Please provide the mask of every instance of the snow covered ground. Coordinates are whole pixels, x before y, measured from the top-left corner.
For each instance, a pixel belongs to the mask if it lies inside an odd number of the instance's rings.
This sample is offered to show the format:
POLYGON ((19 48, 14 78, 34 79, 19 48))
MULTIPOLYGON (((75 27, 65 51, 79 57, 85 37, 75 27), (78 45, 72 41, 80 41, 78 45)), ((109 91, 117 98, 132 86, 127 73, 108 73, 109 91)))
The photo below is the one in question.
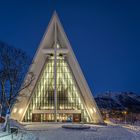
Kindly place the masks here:
POLYGON ((140 131, 138 130, 131 129, 123 126, 105 126, 91 125, 91 128, 86 130, 70 130, 62 128, 61 129, 62 124, 45 124, 39 125, 41 124, 38 124, 34 125, 27 125, 26 128, 33 134, 39 138, 39 140, 140 140, 140 131))
MULTIPOLYGON (((26 130, 21 131, 17 137, 14 139, 19 140, 140 140, 140 128, 139 126, 123 125, 114 125, 104 126, 94 125, 90 125, 91 127, 90 129, 80 130, 75 130, 62 128, 62 124, 48 123, 37 123, 33 124, 29 124, 25 126, 25 128, 26 130)), ((1 139, 0 137, 0 140, 6 140, 8 139, 1 139)), ((10 136, 8 140, 11 140, 11 138, 10 136)))

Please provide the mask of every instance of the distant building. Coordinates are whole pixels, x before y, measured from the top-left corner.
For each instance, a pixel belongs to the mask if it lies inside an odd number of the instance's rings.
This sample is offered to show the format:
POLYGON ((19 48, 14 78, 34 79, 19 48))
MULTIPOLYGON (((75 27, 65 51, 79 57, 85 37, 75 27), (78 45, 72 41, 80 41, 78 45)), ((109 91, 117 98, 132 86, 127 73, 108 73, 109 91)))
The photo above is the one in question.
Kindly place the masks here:
POLYGON ((70 44, 67 38, 62 26, 56 13, 55 12, 50 22, 47 30, 44 35, 39 47, 33 60, 33 62, 25 79, 26 81, 28 77, 28 73, 33 72, 35 75, 35 79, 31 85, 30 90, 26 89, 19 94, 25 93, 27 96, 25 97, 19 96, 20 101, 14 104, 11 115, 11 118, 22 122, 74 122, 97 123, 102 123, 103 121, 102 117, 94 99, 86 81, 81 70, 77 60, 74 54, 70 44))

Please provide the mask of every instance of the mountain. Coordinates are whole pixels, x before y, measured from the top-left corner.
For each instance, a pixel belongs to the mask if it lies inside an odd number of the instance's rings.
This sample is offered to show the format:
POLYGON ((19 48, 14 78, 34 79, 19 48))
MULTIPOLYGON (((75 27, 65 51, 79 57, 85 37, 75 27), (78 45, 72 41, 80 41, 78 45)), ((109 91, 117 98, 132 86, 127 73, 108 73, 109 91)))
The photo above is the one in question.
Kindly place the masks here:
POLYGON ((110 110, 111 109, 122 110, 126 110, 126 109, 131 112, 136 112, 134 113, 140 112, 140 95, 135 94, 137 93, 129 92, 122 92, 118 93, 106 92, 107 93, 100 94, 95 97, 95 99, 99 108, 104 109, 110 110))

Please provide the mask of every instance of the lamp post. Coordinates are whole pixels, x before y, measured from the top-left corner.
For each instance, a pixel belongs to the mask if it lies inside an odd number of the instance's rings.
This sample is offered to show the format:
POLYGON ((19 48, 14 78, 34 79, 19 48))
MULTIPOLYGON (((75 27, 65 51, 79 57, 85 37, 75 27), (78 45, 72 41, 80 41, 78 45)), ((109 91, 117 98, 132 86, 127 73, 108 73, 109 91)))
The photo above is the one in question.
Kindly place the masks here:
POLYGON ((123 112, 125 119, 125 125, 126 123, 126 119, 127 111, 123 111, 123 112))

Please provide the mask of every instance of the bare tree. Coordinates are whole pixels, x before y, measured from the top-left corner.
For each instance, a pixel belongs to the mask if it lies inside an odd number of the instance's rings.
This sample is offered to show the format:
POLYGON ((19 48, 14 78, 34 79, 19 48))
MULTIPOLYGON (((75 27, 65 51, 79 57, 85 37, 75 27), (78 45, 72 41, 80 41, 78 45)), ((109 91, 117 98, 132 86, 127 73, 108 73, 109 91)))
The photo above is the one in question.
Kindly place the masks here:
MULTIPOLYGON (((4 108, 9 108, 10 111, 12 105, 16 100, 19 93, 21 91, 24 89, 29 87, 34 79, 34 74, 31 72, 28 77, 29 77, 27 81, 22 84, 23 80, 28 68, 30 63, 30 59, 26 54, 25 52, 21 50, 10 46, 4 43, 0 42, 0 96, 0 103, 3 108, 3 111, 5 111, 4 108), (21 83, 22 85, 21 87, 21 83)), ((23 96, 25 95, 20 95, 23 96)))

